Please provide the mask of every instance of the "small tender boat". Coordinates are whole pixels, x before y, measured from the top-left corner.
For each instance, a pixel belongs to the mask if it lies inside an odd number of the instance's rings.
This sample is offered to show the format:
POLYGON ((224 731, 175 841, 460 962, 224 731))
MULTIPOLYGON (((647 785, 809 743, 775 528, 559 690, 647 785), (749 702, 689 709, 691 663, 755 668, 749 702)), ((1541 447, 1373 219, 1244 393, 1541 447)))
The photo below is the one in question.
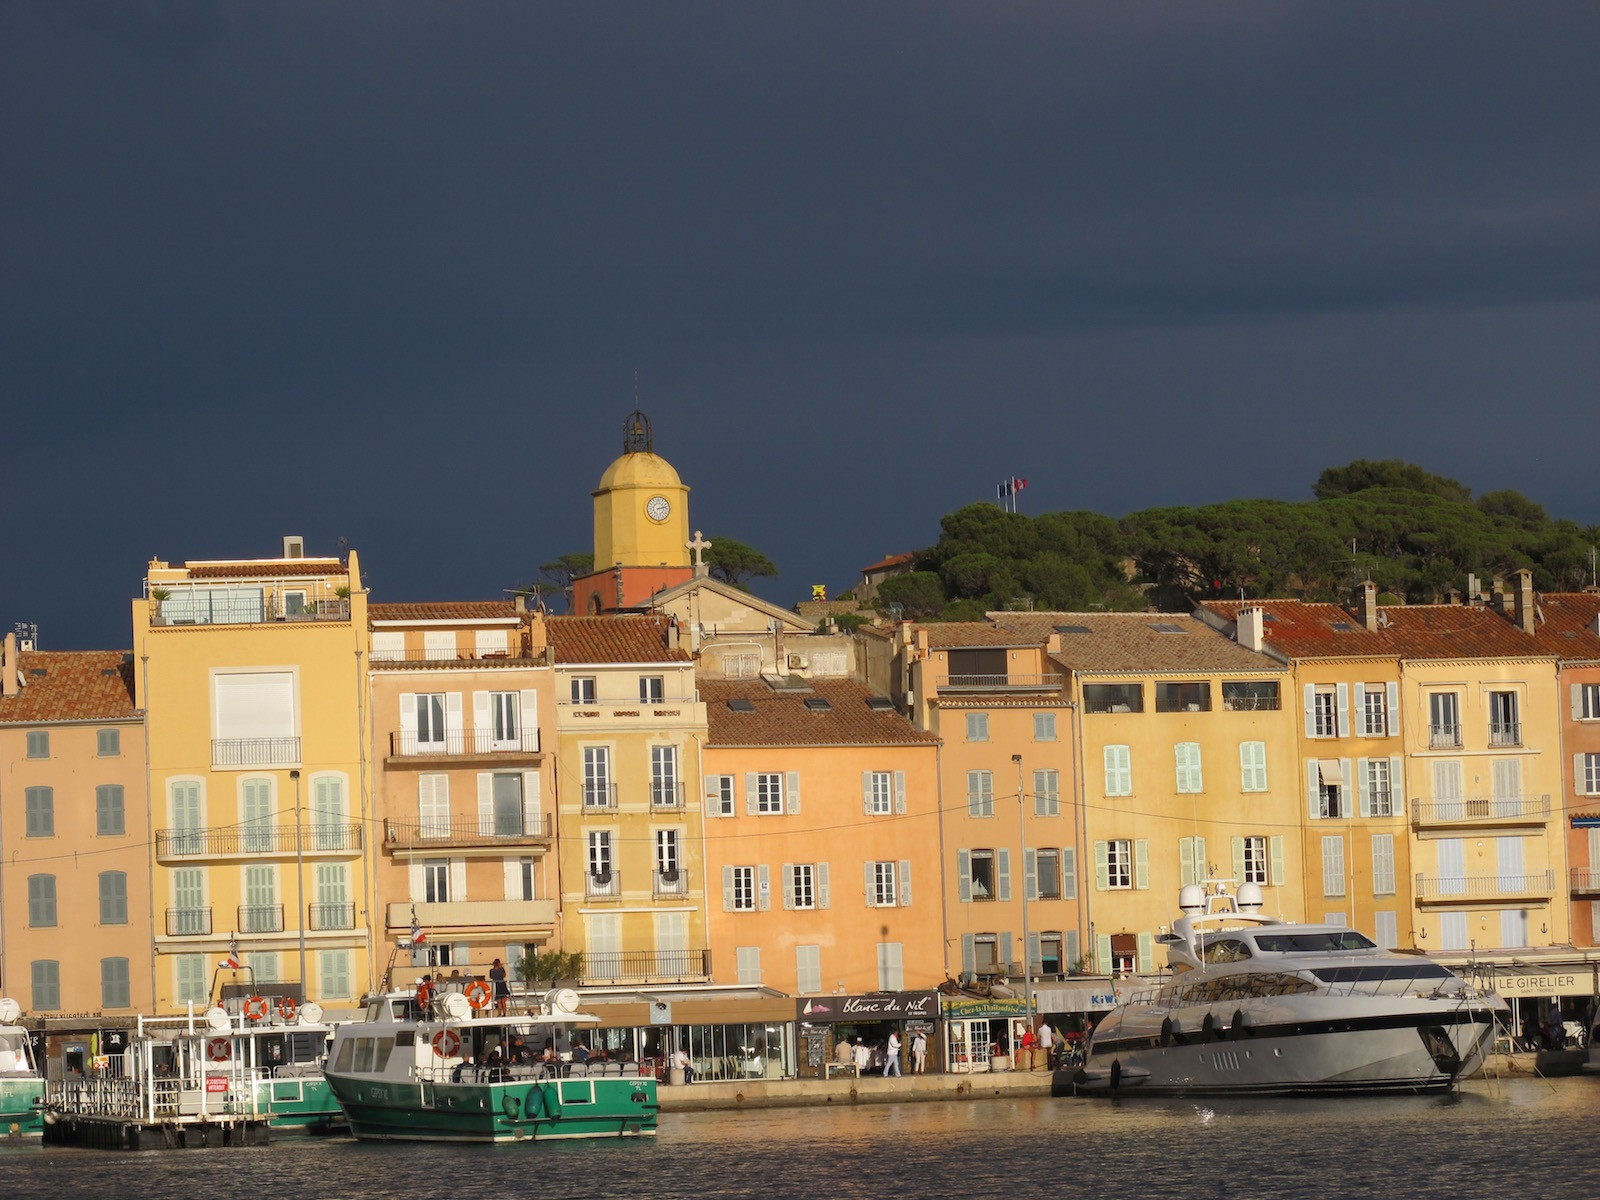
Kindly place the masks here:
POLYGON ((370 999, 364 1020, 343 1024, 336 1031, 326 1075, 356 1137, 366 1139, 485 1142, 655 1135, 658 1109, 655 1079, 638 1073, 638 1064, 585 1061, 579 1030, 599 1025, 599 1018, 578 1011, 579 997, 569 989, 554 990, 537 1010, 523 1015, 493 1016, 488 985, 476 980, 465 993, 389 992, 370 999))
POLYGON ((1084 1066, 1072 1079, 1079 1091, 1247 1094, 1444 1089, 1477 1069, 1491 1043, 1495 1027, 1495 998, 1481 995, 1448 969, 1421 957, 1384 951, 1359 932, 1339 926, 1288 923, 1260 914, 1261 888, 1248 882, 1231 895, 1224 880, 1186 886, 1179 897, 1183 915, 1161 939, 1168 947, 1173 980, 1135 993, 1109 1013, 1092 1034, 1084 1066))
POLYGON ((20 1005, 10 997, 0 1000, 0 1135, 38 1136, 42 1125, 40 1108, 44 1099, 44 1079, 35 1062, 28 1030, 16 1024, 21 1014, 20 1005))

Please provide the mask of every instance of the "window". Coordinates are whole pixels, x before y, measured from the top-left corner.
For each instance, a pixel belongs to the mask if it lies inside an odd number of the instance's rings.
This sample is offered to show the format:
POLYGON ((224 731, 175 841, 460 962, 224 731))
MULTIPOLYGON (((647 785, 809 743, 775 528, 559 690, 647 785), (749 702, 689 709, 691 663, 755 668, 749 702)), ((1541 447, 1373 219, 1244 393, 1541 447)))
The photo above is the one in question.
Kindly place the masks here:
POLYGON ((288 671, 218 673, 213 676, 215 743, 213 747, 214 762, 232 766, 294 762, 297 758, 294 674, 288 671))
POLYGON ((1322 843, 1323 878, 1324 895, 1331 897, 1345 895, 1344 843, 1343 836, 1323 836, 1322 843))
POLYGON ((265 854, 273 850, 272 805, 272 781, 266 777, 241 780, 243 849, 249 854, 265 854))
POLYGON ((342 949, 324 950, 319 953, 319 974, 322 996, 326 998, 347 998, 351 996, 350 951, 342 949))
POLYGON ((1056 714, 1052 712, 1036 712, 1034 716, 1034 740, 1043 742, 1057 740, 1056 725, 1056 714))
POLYGON ((127 875, 120 871, 101 872, 98 877, 100 921, 101 925, 124 925, 128 923, 127 875))
POLYGON ((1183 794, 1199 793, 1203 791, 1200 743, 1187 742, 1175 744, 1176 777, 1176 791, 1183 794))
POLYGON ((1060 932, 1045 932, 1038 935, 1038 952, 1033 964, 1033 969, 1043 975, 1062 975, 1066 968, 1063 957, 1063 940, 1060 932))
POLYGON ((1059 816, 1060 810, 1059 779, 1058 770, 1053 769, 1038 769, 1033 772, 1033 782, 1036 816, 1059 816))
POLYGON ((878 985, 880 990, 893 992, 902 990, 904 986, 903 965, 903 944, 896 942, 884 942, 878 944, 878 985))
POLYGON ((489 692, 489 730, 492 747, 498 749, 515 749, 520 747, 520 696, 516 691, 489 692))
POLYGON ((1430 719, 1430 748, 1454 748, 1462 745, 1459 713, 1459 696, 1453 692, 1437 692, 1429 694, 1430 719))
POLYGON ((427 660, 449 660, 457 657, 457 636, 455 631, 426 631, 424 635, 424 655, 427 660))
POLYGON ((1514 691, 1491 691, 1488 696, 1490 717, 1489 742, 1490 746, 1515 746, 1521 744, 1521 728, 1519 719, 1518 696, 1514 691))
POLYGON ((865 772, 866 794, 866 812, 870 815, 886 815, 894 812, 893 775, 889 772, 865 772))
POLYGON ((615 793, 610 774, 610 749, 605 746, 589 746, 584 748, 584 778, 583 787, 584 807, 590 809, 601 809, 613 807, 615 802, 615 793))
POLYGON ((657 829, 655 833, 655 868, 658 874, 658 883, 662 891, 675 892, 681 889, 682 881, 679 831, 675 829, 657 829))
POLYGON ((444 903, 450 900, 449 863, 447 859, 425 859, 423 863, 423 901, 427 903, 444 903))
POLYGON ((1180 872, 1179 876, 1180 886, 1203 882, 1210 877, 1205 837, 1191 837, 1179 838, 1180 872))
POLYGON ((1264 886, 1269 883, 1268 846, 1268 838, 1264 836, 1246 836, 1241 839, 1243 846, 1243 867, 1241 883, 1246 882, 1264 886))
POLYGON ((570 687, 571 702, 575 704, 591 705, 596 702, 596 677, 572 677, 570 687))
POLYGON ((1210 711, 1211 705, 1209 682, 1190 682, 1156 683, 1155 688, 1155 708, 1157 712, 1193 712, 1210 711))
POLYGON ((122 785, 101 785, 96 788, 96 832, 98 836, 125 836, 124 791, 122 785))
POLYGON ((868 864, 867 869, 870 883, 868 893, 869 905, 873 907, 892 907, 898 905, 899 901, 896 885, 896 864, 892 861, 875 861, 868 864))
POLYGON ((790 864, 787 873, 789 877, 786 887, 789 902, 787 907, 804 910, 816 908, 815 871, 813 863, 790 864))
POLYGON ((732 897, 730 906, 732 911, 756 911, 756 872, 754 866, 735 866, 727 869, 732 872, 732 897))
POLYGON ((59 964, 55 959, 31 962, 32 988, 31 1008, 36 1011, 55 1011, 60 1009, 60 993, 59 964))
POLYGON ((1394 809, 1389 760, 1382 758, 1367 759, 1366 770, 1369 811, 1372 816, 1394 816, 1394 809))
POLYGON ((370 657, 372 661, 404 661, 406 656, 405 637, 404 632, 382 631, 372 633, 370 657))
POLYGON ((1335 688, 1330 684, 1315 687, 1312 706, 1313 728, 1312 736, 1330 738, 1337 736, 1337 716, 1335 688))
POLYGON ((1107 888, 1113 890, 1131 889, 1133 885, 1133 848, 1132 841, 1128 839, 1118 839, 1105 842, 1107 869, 1107 888))
POLYGON ((1126 745, 1109 745, 1104 748, 1105 792, 1106 796, 1126 796, 1134 794, 1131 783, 1131 748, 1126 745))
POLYGON ((54 837, 53 814, 53 789, 47 785, 25 788, 25 832, 27 837, 54 837))
POLYGON ((756 812, 762 814, 775 814, 784 812, 783 774, 778 772, 757 773, 755 777, 756 787, 756 812))
POLYGON ((589 830, 587 838, 587 852, 589 876, 595 881, 608 884, 613 874, 613 852, 611 831, 602 830, 589 830))
POLYGON ((101 959, 102 1008, 131 1008, 130 990, 129 959, 122 957, 101 959))
POLYGON ((1267 776, 1266 747, 1263 741, 1240 742, 1241 778, 1241 792, 1266 792, 1268 788, 1267 776))
POLYGON ((759 985, 762 981, 760 960, 761 956, 761 948, 754 946, 736 946, 736 959, 737 983, 744 985, 759 985))
POLYGON ((1375 896, 1396 894, 1396 886, 1394 848, 1394 839, 1393 834, 1373 835, 1371 844, 1372 854, 1372 889, 1375 896))
POLYGON ((120 730, 113 728, 111 729, 102 729, 97 732, 97 755, 101 757, 120 757, 120 730))
POLYGON ((706 817, 732 817, 735 813, 735 784, 733 775, 714 775, 706 777, 706 817))
POLYGON ((446 741, 446 696, 442 694, 417 694, 415 698, 416 712, 416 741, 418 750, 443 751, 446 741))
POLYGON ((36 928, 55 927, 57 920, 56 877, 50 874, 40 874, 27 877, 29 926, 36 928))
POLYGON ((180 1004, 190 1003, 203 1004, 207 998, 206 961, 203 954, 181 954, 174 957, 174 1001, 180 1004))
POLYGON ((277 951, 270 952, 247 952, 244 956, 246 966, 250 968, 254 980, 258 983, 278 982, 280 978, 279 964, 281 959, 277 951))
POLYGON ((1467 914, 1463 912, 1441 913, 1440 950, 1466 950, 1470 949, 1467 927, 1467 914))
POLYGON ((1392 950, 1398 947, 1397 913, 1393 911, 1374 911, 1374 940, 1380 948, 1392 950))
POLYGON ((990 849, 977 849, 970 851, 968 873, 971 900, 976 901, 987 901, 996 899, 996 889, 994 851, 990 849))
POLYGON ((1600 720, 1600 683, 1573 684, 1573 718, 1577 720, 1600 720))
POLYGON ((1368 683, 1364 685, 1362 711, 1364 735, 1371 737, 1381 737, 1387 734, 1386 688, 1384 684, 1368 683))
POLYGON ((820 947, 816 945, 796 945, 797 991, 801 995, 816 994, 822 992, 822 976, 820 960, 820 947))
POLYGON ((967 772, 968 792, 968 817, 990 817, 994 816, 993 781, 992 772, 987 770, 973 770, 967 772))
POLYGON ((1143 711, 1142 684, 1086 684, 1083 688, 1083 698, 1084 708, 1087 713, 1126 713, 1143 711))
POLYGON ((1278 711, 1281 706, 1279 682, 1225 682, 1221 685, 1224 711, 1278 711))
POLYGON ((172 887, 173 907, 168 916, 168 933, 174 935, 203 935, 211 932, 210 911, 204 904, 204 868, 182 868, 172 871, 172 887))
POLYGON ((29 731, 26 736, 26 758, 31 759, 49 759, 49 731, 29 731))
POLYGON ((984 742, 989 741, 988 714, 983 712, 971 712, 966 715, 966 741, 971 742, 984 742))
POLYGON ((639 698, 642 703, 660 703, 664 697, 664 676, 640 676, 639 681, 639 698))
POLYGON ((1060 851, 1055 848, 1040 848, 1034 854, 1036 866, 1036 894, 1038 899, 1045 900, 1057 899, 1061 897, 1060 851))
POLYGON ((1345 760, 1321 759, 1308 762, 1308 783, 1312 797, 1312 817, 1319 819, 1341 819, 1351 816, 1347 800, 1348 786, 1345 776, 1345 760))
POLYGON ((675 745, 656 745, 651 747, 651 804, 656 807, 677 808, 682 806, 683 793, 678 770, 678 751, 675 745))
POLYGON ((200 783, 192 781, 173 781, 170 785, 171 822, 175 836, 173 844, 177 854, 198 854, 201 848, 200 832, 202 827, 200 789, 200 783))
POLYGON ((283 928, 283 914, 277 898, 276 869, 269 865, 249 865, 244 868, 244 903, 239 914, 241 932, 280 932, 283 928))
MULTIPOLYGON (((1600 754, 1588 753, 1575 756, 1575 785, 1583 795, 1600 795, 1600 754)), ((1595 867, 1600 867, 1600 863, 1596 863, 1595 867)))
POLYGON ((520 887, 520 898, 524 901, 531 901, 537 898, 535 882, 534 859, 530 856, 524 856, 519 859, 517 864, 520 887))

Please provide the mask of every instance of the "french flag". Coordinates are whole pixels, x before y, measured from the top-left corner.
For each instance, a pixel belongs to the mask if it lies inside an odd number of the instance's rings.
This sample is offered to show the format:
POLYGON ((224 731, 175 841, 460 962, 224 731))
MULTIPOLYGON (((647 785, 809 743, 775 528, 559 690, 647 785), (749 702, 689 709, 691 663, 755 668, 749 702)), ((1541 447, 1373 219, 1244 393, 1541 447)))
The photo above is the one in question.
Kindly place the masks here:
POLYGON ((227 958, 218 963, 220 968, 235 971, 242 969, 242 963, 239 958, 236 939, 230 942, 230 950, 227 958))
POLYGON ((426 935, 417 922, 414 915, 411 927, 410 936, 412 946, 420 945, 426 942, 426 935))

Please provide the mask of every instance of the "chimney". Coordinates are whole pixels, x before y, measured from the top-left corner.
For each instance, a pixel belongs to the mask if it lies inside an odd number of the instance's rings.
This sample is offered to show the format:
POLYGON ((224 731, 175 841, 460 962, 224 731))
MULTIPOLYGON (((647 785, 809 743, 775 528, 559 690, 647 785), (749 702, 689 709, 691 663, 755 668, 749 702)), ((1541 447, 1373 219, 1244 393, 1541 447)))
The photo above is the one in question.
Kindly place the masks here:
POLYGON ((1470 606, 1477 606, 1481 604, 1483 598, 1480 583, 1475 573, 1469 573, 1467 580, 1466 602, 1470 606))
POLYGON ((1532 636, 1535 632, 1535 607, 1531 571, 1524 569, 1517 571, 1515 578, 1516 588, 1514 595, 1514 620, 1523 633, 1532 636))
POLYGON ((1236 619, 1236 640, 1238 644, 1259 653, 1264 649, 1265 631, 1265 610, 1257 605, 1240 609, 1236 619))
POLYGON ((517 592, 514 596, 514 611, 520 614, 527 613, 527 594, 522 592, 517 592))
POLYGON ((0 671, 3 671, 3 681, 0 681, 0 694, 6 697, 14 697, 20 693, 19 668, 19 660, 16 633, 6 633, 4 640, 3 655, 0 659, 0 671))
POLYGON ((1368 579, 1362 583, 1360 594, 1360 615, 1365 629, 1369 632, 1375 632, 1378 628, 1378 616, 1377 589, 1374 581, 1368 579))
POLYGON ((666 633, 666 645, 669 650, 677 650, 679 646, 680 633, 677 618, 669 618, 666 633))
POLYGON ((1454 606, 1459 606, 1462 602, 1462 597, 1461 592, 1457 589, 1453 587, 1446 592, 1447 604, 1454 606))

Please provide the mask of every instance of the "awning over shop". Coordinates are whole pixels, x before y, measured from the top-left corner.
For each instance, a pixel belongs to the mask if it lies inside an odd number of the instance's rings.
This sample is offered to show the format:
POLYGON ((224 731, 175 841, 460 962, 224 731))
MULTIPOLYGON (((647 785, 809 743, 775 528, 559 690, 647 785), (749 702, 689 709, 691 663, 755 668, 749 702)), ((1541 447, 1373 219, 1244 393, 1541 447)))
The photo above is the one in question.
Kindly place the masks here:
POLYGON ((1034 991, 1035 1011, 1043 1014, 1074 1013, 1108 1010, 1117 1004, 1114 989, 1109 980, 1099 981, 1086 981, 1072 984, 1036 985, 1034 991))

